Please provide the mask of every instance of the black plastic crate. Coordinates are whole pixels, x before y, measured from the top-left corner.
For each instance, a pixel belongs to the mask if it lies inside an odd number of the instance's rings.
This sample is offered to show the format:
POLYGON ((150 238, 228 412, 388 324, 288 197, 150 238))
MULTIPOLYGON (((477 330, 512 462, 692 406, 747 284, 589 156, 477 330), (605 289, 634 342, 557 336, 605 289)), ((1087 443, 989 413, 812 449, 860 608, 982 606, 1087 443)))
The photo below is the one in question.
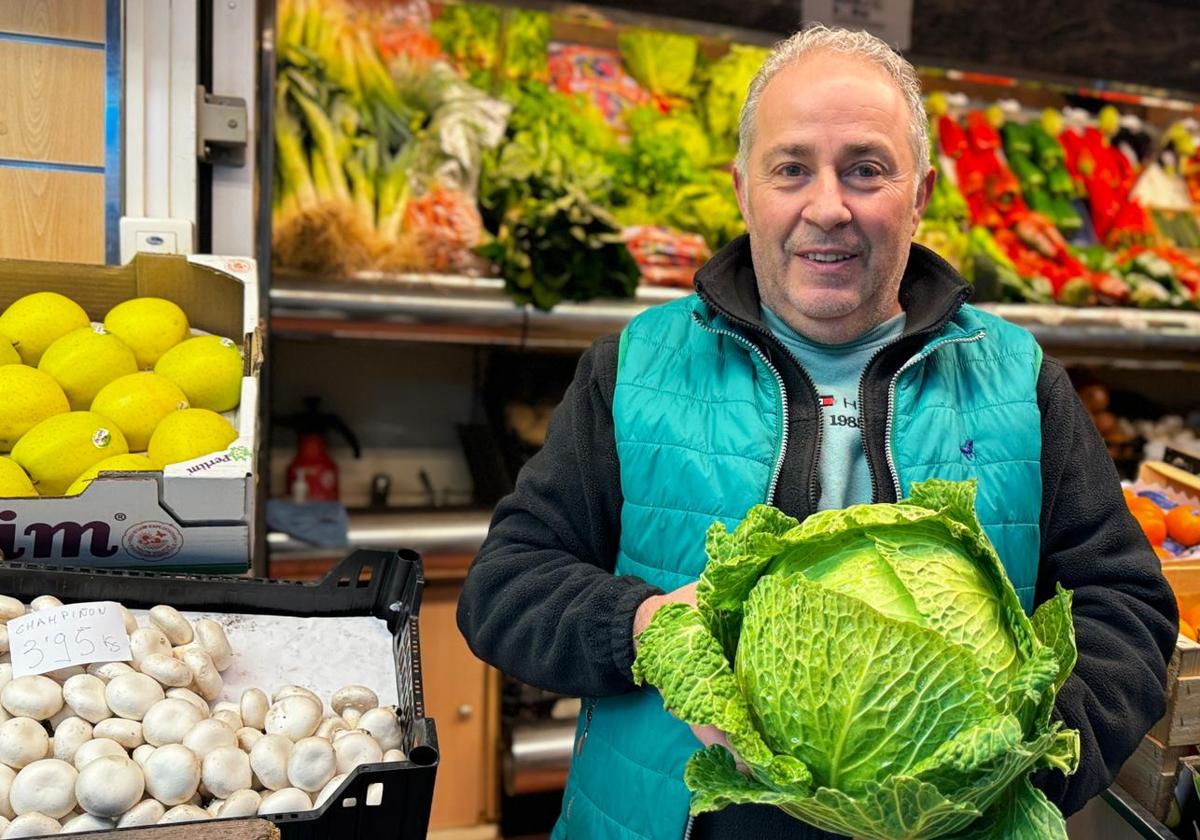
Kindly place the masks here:
MULTIPOLYGON (((165 603, 182 610, 305 616, 373 616, 385 620, 392 633, 399 703, 398 712, 403 730, 406 761, 360 765, 319 809, 297 813, 263 815, 279 827, 283 840, 402 840, 426 837, 439 755, 435 723, 425 715, 421 674, 418 615, 424 582, 419 554, 412 551, 357 550, 316 583, 205 575, 116 570, 100 570, 17 563, 0 564, 0 593, 27 601, 41 594, 53 594, 65 603, 113 599, 130 608, 146 608, 165 603)), ((80 837, 96 837, 118 832, 151 840, 156 830, 153 826, 71 834, 80 837)), ((176 824, 172 827, 216 825, 226 822, 218 819, 176 824)))

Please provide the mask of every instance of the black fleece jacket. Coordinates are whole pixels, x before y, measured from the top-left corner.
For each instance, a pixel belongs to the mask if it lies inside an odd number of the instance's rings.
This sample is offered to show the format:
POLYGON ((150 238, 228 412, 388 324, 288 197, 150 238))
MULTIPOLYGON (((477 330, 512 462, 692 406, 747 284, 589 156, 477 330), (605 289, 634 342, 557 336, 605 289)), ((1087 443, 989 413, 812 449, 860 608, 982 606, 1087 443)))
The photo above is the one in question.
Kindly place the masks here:
MULTIPOLYGON (((633 576, 614 576, 622 499, 612 417, 618 338, 601 338, 582 356, 574 380, 552 418, 544 447, 524 466, 513 493, 498 503, 488 536, 468 574, 458 609, 458 625, 476 656, 527 683, 569 695, 606 696, 631 690, 632 624, 637 605, 660 590, 633 576)), ((1078 665, 1058 696, 1054 713, 1081 736, 1080 770, 1068 779, 1057 771, 1043 771, 1034 781, 1067 816, 1108 786, 1142 737, 1163 714, 1166 665, 1175 642, 1178 618, 1174 598, 1153 552, 1124 503, 1114 465, 1060 363, 1046 357, 1036 386, 1043 435, 1041 553, 1035 603, 1053 596, 1056 583, 1072 591, 1078 665)), ((784 375, 793 426, 774 504, 800 520, 813 511, 818 497, 816 445, 819 414, 807 377, 763 326, 746 237, 720 251, 697 275, 696 292, 765 349, 784 375)), ((887 383, 901 364, 955 313, 970 290, 946 262, 915 244, 899 292, 907 316, 905 335, 871 361, 863 381, 865 434, 877 501, 895 500, 882 455, 887 383)), ((753 836, 832 838, 767 806, 735 806, 697 819, 693 838, 753 836)))

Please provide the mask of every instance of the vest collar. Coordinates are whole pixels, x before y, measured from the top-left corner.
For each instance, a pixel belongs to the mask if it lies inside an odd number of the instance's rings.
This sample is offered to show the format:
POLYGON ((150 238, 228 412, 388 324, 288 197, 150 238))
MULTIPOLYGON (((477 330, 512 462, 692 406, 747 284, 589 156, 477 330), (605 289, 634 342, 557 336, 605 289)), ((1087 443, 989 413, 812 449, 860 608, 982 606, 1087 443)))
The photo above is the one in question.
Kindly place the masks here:
MULTIPOLYGON (((899 291, 899 300, 906 314, 905 335, 937 333, 953 318, 972 293, 972 289, 946 261, 929 249, 912 242, 908 261, 899 291)), ((752 263, 748 234, 744 234, 731 242, 711 258, 696 274, 693 284, 698 295, 715 314, 722 315, 736 324, 748 325, 762 333, 769 332, 761 320, 759 293, 752 263)))

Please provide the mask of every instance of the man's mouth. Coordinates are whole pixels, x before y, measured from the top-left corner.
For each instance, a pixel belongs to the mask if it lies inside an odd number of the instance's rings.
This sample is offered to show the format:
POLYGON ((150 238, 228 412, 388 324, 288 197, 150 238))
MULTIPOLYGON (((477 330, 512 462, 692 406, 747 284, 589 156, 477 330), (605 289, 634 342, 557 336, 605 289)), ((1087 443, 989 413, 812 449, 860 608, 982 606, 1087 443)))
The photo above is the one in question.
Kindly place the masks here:
POLYGON ((844 253, 822 252, 800 252, 799 256, 805 259, 821 263, 836 263, 846 261, 854 258, 855 254, 844 253))

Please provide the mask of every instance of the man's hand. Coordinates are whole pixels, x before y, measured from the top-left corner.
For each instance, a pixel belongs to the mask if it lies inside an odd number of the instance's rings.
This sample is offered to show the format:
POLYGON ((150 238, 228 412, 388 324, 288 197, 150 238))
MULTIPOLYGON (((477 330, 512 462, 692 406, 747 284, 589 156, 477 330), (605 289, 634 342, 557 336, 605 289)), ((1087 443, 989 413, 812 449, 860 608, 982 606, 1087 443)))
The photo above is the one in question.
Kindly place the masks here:
POLYGON ((635 614, 632 631, 634 639, 635 649, 637 645, 636 638, 649 624, 659 608, 670 603, 686 603, 694 606, 696 602, 696 591, 697 583, 693 582, 663 595, 650 596, 640 604, 635 614))
MULTIPOLYGON (((664 595, 651 596, 641 603, 636 612, 633 624, 633 631, 635 650, 637 645, 636 637, 648 626, 658 609, 670 603, 679 603, 696 604, 696 583, 691 583, 664 595)), ((748 772, 740 757, 730 745, 725 733, 714 726, 702 726, 690 725, 691 729, 696 738, 706 747, 713 744, 720 745, 733 754, 738 770, 744 773, 748 772)))

